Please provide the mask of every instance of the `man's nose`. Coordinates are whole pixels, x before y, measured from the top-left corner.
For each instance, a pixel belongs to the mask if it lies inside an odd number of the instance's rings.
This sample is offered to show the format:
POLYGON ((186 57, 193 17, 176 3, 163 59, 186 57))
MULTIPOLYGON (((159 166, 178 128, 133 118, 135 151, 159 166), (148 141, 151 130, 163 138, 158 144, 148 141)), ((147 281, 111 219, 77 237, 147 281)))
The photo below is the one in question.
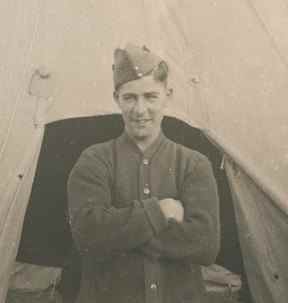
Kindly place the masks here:
POLYGON ((138 98, 135 104, 134 110, 137 114, 141 114, 145 112, 146 110, 146 104, 145 99, 142 96, 138 97, 138 98))

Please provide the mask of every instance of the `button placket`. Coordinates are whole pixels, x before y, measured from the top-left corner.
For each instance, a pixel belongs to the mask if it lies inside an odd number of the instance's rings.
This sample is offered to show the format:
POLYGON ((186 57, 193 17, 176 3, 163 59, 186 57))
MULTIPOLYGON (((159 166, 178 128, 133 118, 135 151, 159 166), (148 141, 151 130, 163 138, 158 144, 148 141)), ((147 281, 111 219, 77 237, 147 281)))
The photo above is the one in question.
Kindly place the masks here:
POLYGON ((150 194, 150 190, 147 186, 149 185, 146 184, 143 191, 145 195, 149 195, 150 194))
POLYGON ((164 301, 162 301, 161 290, 161 286, 160 282, 161 278, 161 270, 159 262, 156 260, 149 259, 145 259, 145 263, 144 267, 145 271, 145 277, 146 299, 145 303, 160 303, 164 301))
POLYGON ((142 160, 143 168, 143 192, 146 198, 149 197, 149 196, 151 193, 149 181, 149 159, 148 159, 144 157, 142 160))
POLYGON ((149 165, 149 160, 145 158, 144 157, 143 161, 142 161, 145 166, 148 165, 149 165))

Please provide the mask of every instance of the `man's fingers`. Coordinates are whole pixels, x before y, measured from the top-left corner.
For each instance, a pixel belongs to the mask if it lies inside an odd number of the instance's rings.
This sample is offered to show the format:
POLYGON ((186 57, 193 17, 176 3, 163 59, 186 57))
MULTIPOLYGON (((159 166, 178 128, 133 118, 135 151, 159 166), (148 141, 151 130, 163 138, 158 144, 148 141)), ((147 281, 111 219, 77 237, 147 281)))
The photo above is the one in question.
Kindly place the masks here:
POLYGON ((184 214, 184 210, 182 204, 179 200, 176 200, 171 198, 167 198, 167 199, 160 200, 159 203, 161 209, 167 219, 172 218, 179 222, 182 222, 183 220, 184 214))

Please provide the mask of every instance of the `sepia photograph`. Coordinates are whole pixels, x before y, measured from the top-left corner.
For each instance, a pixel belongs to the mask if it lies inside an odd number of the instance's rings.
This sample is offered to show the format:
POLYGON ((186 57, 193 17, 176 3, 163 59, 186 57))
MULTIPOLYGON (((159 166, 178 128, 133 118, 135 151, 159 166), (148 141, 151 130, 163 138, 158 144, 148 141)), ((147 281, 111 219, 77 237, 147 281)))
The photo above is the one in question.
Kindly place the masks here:
POLYGON ((216 0, 81 0, 28 0, 3 1, 0 6, 0 177, 0 303, 287 303, 288 289, 288 124, 288 6, 286 0, 244 0, 240 1, 216 0))

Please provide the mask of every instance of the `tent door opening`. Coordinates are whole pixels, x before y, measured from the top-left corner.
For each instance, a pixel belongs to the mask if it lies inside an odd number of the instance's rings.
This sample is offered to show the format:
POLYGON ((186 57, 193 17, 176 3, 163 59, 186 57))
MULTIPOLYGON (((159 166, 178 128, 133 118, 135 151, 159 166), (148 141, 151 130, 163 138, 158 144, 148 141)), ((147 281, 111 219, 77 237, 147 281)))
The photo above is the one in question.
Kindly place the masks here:
MULTIPOLYGON (((69 227, 67 211, 66 182, 71 169, 83 150, 90 145, 106 141, 119 136, 123 129, 122 117, 118 114, 68 119, 54 122, 46 125, 42 146, 28 206, 25 217, 21 240, 18 252, 17 261, 47 266, 55 266, 63 268, 61 287, 64 296, 71 299, 75 294, 79 282, 80 272, 79 259, 73 245, 69 227)), ((172 117, 165 117, 163 121, 163 130, 166 136, 176 142, 184 145, 189 148, 194 149, 206 155, 212 163, 218 185, 220 200, 221 232, 221 249, 216 263, 242 276, 241 299, 246 303, 250 302, 251 298, 243 265, 231 195, 225 171, 221 168, 222 154, 205 136, 200 130, 172 117)))

